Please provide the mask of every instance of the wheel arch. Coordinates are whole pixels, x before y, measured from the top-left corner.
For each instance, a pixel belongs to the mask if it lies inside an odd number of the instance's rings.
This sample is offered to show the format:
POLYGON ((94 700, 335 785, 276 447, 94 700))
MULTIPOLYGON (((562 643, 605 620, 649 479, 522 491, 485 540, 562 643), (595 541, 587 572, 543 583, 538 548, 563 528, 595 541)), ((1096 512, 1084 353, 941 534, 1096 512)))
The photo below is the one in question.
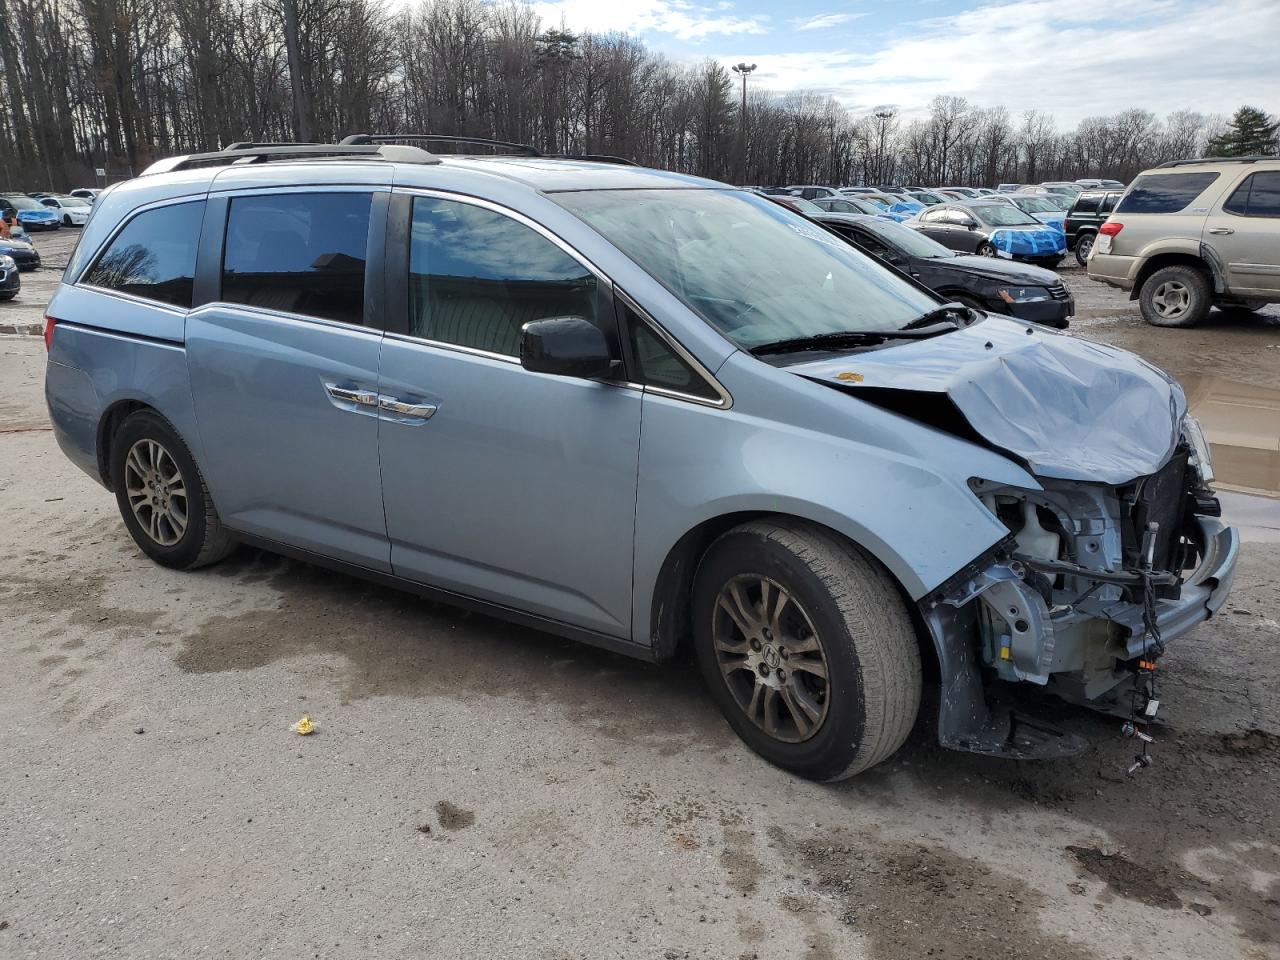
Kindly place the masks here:
POLYGON ((111 461, 111 446, 121 426, 132 414, 142 411, 153 413, 162 420, 181 437, 181 433, 167 417, 152 405, 136 399, 122 399, 114 402, 105 409, 98 422, 96 447, 98 467, 101 481, 108 490, 113 490, 110 465, 111 461))
POLYGON ((1143 287, 1148 279, 1157 271, 1172 266, 1185 266, 1207 274, 1216 294, 1223 292, 1223 283, 1220 269, 1216 268, 1212 257, 1206 258, 1201 255, 1183 251, 1172 251, 1158 254, 1147 259, 1139 271, 1130 292, 1130 300, 1139 299, 1143 287))
POLYGON ((926 677, 937 676, 939 660, 933 639, 920 616, 919 607, 906 586, 892 568, 902 562, 896 555, 887 559, 858 540, 822 521, 795 513, 763 510, 740 510, 705 519, 683 534, 669 550, 662 564, 650 598, 650 637, 654 659, 660 662, 672 659, 687 646, 691 636, 692 584, 702 559, 715 540, 728 531, 749 521, 764 520, 809 526, 852 546, 866 556, 887 576, 898 592, 910 616, 926 677))

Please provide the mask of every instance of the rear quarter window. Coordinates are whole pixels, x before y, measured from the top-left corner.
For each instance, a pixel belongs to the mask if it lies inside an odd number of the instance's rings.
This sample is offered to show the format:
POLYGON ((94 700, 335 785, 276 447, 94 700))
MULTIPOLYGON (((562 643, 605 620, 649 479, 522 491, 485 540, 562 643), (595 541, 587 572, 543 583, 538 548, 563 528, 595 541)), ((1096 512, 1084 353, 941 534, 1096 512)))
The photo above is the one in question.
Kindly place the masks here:
POLYGON ((1072 209, 1071 213, 1093 213, 1099 211, 1100 196, 1084 194, 1077 199, 1072 209))
POLYGON ((1117 213, 1176 213, 1185 209, 1212 184, 1219 179, 1220 174, 1215 172, 1188 172, 1184 173, 1150 174, 1140 176, 1115 209, 1117 213))
POLYGON ((133 217, 109 244, 82 279, 86 284, 184 308, 191 308, 196 257, 205 205, 204 200, 169 205, 144 211, 133 217))

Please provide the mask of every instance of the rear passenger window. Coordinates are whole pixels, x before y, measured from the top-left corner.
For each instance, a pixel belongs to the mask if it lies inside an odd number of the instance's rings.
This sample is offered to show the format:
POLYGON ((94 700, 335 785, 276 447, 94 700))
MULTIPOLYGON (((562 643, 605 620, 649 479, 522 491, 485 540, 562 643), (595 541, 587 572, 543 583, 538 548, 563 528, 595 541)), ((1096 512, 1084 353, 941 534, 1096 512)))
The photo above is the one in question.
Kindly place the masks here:
POLYGON ((371 193, 309 193, 300 193, 233 197, 230 204, 222 269, 222 301, 355 324, 363 324, 364 286, 371 193))
POLYGON ((1246 216, 1280 218, 1280 171, 1266 171, 1252 174, 1241 183, 1224 205, 1224 210, 1246 216))
POLYGON ((129 221, 83 278, 83 283, 185 308, 192 306, 194 269, 205 204, 202 200, 156 208, 142 212, 129 221))
POLYGON ((1116 208, 1116 213, 1175 213, 1183 210, 1193 202, 1205 189, 1219 178, 1219 173, 1185 173, 1151 174, 1140 176, 1116 208))
POLYGON ((597 277, 553 242, 513 218, 477 205, 439 198, 417 197, 413 201, 409 278, 409 335, 513 357, 518 356, 522 325, 534 320, 575 315, 602 326, 610 342, 617 345, 616 321, 601 318, 597 277))
POLYGON ((1071 212, 1076 213, 1093 213, 1099 211, 1099 196, 1082 194, 1076 200, 1071 212))
POLYGON ((1111 212, 1122 194, 1117 193, 1106 194, 1101 205, 1100 211, 1106 213, 1111 212))

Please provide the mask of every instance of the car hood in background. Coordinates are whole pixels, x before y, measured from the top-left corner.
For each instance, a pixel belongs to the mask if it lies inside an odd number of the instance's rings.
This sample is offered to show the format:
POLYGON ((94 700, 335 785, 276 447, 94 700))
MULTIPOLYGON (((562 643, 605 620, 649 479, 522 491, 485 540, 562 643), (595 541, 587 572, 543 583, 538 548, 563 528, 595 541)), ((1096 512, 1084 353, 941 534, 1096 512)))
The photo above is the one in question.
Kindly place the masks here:
POLYGON ((1059 283, 1059 276, 1051 270, 1024 263, 975 255, 959 255, 951 258, 942 257, 919 261, 933 268, 944 270, 953 269, 970 277, 980 276, 998 283, 1051 287, 1059 283))
POLYGON ((901 413, 946 429, 947 418, 934 404, 951 403, 971 429, 987 443, 1024 461, 1032 473, 1043 477, 1121 484, 1155 472, 1167 461, 1178 441, 1187 400, 1177 382, 1127 351, 1002 319, 991 318, 959 331, 928 339, 786 367, 793 373, 843 389, 901 413))

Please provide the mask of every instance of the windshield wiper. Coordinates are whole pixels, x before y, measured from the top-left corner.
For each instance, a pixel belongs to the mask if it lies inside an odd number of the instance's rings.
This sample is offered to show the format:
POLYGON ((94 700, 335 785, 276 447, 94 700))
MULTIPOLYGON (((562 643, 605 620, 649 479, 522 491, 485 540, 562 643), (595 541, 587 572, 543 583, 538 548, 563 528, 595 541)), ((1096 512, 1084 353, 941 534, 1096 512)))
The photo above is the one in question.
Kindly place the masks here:
POLYGON ((952 301, 945 303, 938 307, 923 314, 904 325, 901 329, 909 331, 935 326, 946 320, 951 320, 950 329, 956 329, 967 324, 962 320, 958 322, 954 319, 956 314, 969 319, 971 323, 974 318, 970 309, 961 303, 952 301))
POLYGON ((811 350, 833 349, 837 350, 852 347, 876 345, 894 339, 911 340, 927 339, 956 328, 948 326, 942 329, 935 323, 928 329, 908 329, 845 331, 824 333, 769 342, 750 348, 749 352, 755 356, 811 350))

